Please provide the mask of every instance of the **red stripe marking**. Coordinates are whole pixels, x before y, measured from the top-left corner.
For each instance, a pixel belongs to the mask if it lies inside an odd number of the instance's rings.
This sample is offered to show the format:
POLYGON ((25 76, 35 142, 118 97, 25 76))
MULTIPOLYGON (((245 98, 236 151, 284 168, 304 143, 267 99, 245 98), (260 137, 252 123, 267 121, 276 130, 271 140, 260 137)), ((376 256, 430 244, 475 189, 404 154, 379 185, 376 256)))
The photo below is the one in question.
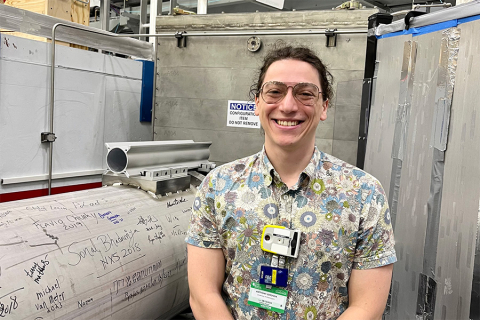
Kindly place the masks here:
MULTIPOLYGON (((38 189, 36 190, 32 190, 2 194, 0 194, 0 203, 3 202, 13 201, 26 199, 44 196, 48 196, 48 189, 38 189)), ((52 188, 52 194, 58 194, 76 191, 98 188, 102 186, 102 182, 97 182, 95 183, 83 184, 77 185, 58 187, 52 188)))

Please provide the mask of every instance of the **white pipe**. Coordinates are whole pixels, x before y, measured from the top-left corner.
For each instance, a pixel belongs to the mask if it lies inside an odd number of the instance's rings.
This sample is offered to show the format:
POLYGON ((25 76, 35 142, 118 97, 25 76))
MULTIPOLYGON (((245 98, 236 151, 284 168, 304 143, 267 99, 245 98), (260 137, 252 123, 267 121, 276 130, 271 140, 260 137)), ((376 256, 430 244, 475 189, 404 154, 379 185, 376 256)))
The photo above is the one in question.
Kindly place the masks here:
MULTIPOLYGON (((48 174, 44 174, 40 175, 26 176, 21 177, 1 178, 1 184, 3 185, 23 183, 30 182, 43 181, 48 180, 49 176, 48 174)), ((52 174, 52 180, 58 179, 89 176, 96 175, 101 175, 106 171, 103 169, 97 169, 95 170, 91 170, 71 172, 60 173, 52 174)))
MULTIPOLYGON (((159 8, 161 8, 161 1, 159 6, 158 2, 162 0, 152 0, 150 3, 150 11, 149 16, 150 14, 149 29, 149 33, 151 34, 155 34, 156 32, 156 18, 159 14, 159 8)), ((149 37, 149 42, 153 44, 155 43, 155 38, 153 37, 149 37)), ((154 50, 156 51, 157 49, 155 46, 154 50)))
POLYGON ((418 5, 414 5, 413 9, 423 8, 438 7, 442 7, 447 8, 452 6, 451 3, 443 3, 441 4, 427 4, 421 5, 423 4, 418 5))
POLYGON ((197 14, 207 14, 208 0, 198 0, 197 9, 197 14))

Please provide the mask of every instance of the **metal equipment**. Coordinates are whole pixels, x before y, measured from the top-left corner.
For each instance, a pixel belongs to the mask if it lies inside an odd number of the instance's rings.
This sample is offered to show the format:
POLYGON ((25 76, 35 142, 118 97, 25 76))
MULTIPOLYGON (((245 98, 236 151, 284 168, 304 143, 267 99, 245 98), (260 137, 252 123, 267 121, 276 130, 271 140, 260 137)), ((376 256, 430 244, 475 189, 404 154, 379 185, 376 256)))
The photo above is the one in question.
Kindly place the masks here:
POLYGON ((188 189, 191 183, 191 176, 197 177, 200 182, 203 177, 195 170, 206 171, 212 169, 215 165, 207 160, 210 155, 209 148, 211 142, 196 143, 192 140, 184 140, 180 141, 169 141, 139 142, 129 143, 125 142, 117 143, 106 143, 108 151, 106 159, 108 171, 103 176, 103 184, 110 185, 117 183, 123 183, 137 186, 156 195, 164 195, 171 192, 188 189))
POLYGON ((185 238, 195 191, 194 187, 204 176, 196 170, 207 171, 215 165, 208 161, 210 143, 195 143, 191 140, 153 143, 108 143, 109 151, 107 156, 108 168, 116 172, 106 174, 104 180, 107 187, 0 204, 0 316, 15 319, 169 319, 188 307, 187 263, 185 238), (139 168, 148 162, 151 175, 124 175, 132 168, 139 168), (117 157, 120 150, 126 158, 125 168, 120 170, 115 169, 121 167, 117 157), (126 185, 116 185, 116 181, 126 185))

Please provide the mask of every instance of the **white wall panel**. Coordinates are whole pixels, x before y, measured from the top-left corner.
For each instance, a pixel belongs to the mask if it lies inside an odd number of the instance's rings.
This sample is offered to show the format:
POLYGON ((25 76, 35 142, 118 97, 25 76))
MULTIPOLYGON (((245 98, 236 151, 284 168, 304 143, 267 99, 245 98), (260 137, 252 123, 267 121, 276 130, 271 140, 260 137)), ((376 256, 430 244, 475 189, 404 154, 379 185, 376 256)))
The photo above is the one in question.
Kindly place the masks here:
MULTIPOLYGON (((57 139, 54 145, 53 173, 72 172, 105 168, 104 159, 104 143, 112 141, 140 141, 151 140, 151 124, 139 122, 139 113, 142 83, 142 62, 58 45, 56 49, 57 56, 56 63, 54 129, 57 139)), ((0 179, 41 175, 48 174, 47 145, 40 142, 40 133, 48 130, 50 86, 50 45, 46 43, 0 34, 0 137, 0 179)), ((40 182, 6 185, 0 183, 0 194, 28 190, 46 188, 46 182, 40 182)), ((100 182, 100 175, 92 177, 54 180, 53 187, 74 184, 100 182)))

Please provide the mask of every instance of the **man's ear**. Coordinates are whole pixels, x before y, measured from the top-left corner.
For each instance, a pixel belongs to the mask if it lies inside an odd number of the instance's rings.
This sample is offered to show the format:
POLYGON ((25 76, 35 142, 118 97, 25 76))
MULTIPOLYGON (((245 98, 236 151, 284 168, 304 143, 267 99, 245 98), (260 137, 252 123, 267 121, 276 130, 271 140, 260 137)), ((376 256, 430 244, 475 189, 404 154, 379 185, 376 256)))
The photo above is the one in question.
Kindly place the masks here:
POLYGON ((320 116, 320 120, 323 121, 325 121, 327 118, 327 112, 329 103, 329 99, 328 99, 324 101, 321 107, 320 113, 321 112, 320 116))
POLYGON ((258 107, 259 109, 258 105, 259 107, 259 100, 258 96, 255 96, 255 109, 254 114, 257 116, 259 116, 259 112, 258 107))

